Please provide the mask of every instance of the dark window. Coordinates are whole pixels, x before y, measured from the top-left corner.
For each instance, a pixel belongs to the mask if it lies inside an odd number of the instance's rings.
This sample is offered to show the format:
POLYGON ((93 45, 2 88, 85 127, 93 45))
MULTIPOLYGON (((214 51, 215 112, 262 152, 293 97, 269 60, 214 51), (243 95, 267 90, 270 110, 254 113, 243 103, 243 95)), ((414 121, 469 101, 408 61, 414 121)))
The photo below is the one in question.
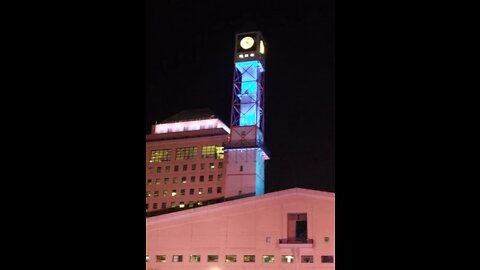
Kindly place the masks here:
POLYGON ((334 261, 334 257, 332 256, 321 256, 321 262, 324 263, 333 263, 334 261))

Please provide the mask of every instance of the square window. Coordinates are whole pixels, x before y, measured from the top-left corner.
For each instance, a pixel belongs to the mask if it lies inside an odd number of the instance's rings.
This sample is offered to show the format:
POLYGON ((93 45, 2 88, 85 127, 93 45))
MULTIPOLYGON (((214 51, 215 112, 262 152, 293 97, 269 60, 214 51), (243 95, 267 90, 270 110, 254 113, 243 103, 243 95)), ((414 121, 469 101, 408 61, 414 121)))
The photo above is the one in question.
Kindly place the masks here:
POLYGON ((209 181, 213 181, 214 176, 213 175, 209 175, 209 181))
POLYGON ((168 194, 168 190, 163 190, 163 197, 166 197, 168 194))
POLYGON ((226 255, 226 257, 225 262, 228 263, 232 263, 236 262, 236 255, 226 255))
POLYGON ((157 173, 161 173, 161 169, 163 169, 161 167, 157 167, 157 173))
POLYGON ((151 185, 152 184, 152 180, 150 179, 148 179, 147 182, 148 185, 151 185))
POLYGON ((146 191, 146 197, 151 197, 151 191, 146 191))
POLYGON ((193 171, 196 170, 196 164, 192 164, 191 167, 192 172, 193 171))
POLYGON ((164 178, 164 184, 168 184, 169 178, 164 178))
POLYGON ((185 206, 184 202, 182 200, 179 204, 180 209, 181 208, 184 208, 185 206))
POLYGON ((202 182, 204 182, 204 176, 203 175, 201 176, 200 177, 199 181, 202 182))
POLYGON ((154 191, 154 197, 158 197, 159 195, 159 191, 154 191))
POLYGON ((172 262, 182 262, 183 260, 183 255, 173 255, 172 260, 172 262))
POLYGON ((208 255, 207 257, 207 261, 210 262, 218 262, 218 255, 208 255))
POLYGON ((159 185, 161 181, 159 181, 161 180, 157 178, 155 181, 155 184, 158 185, 159 185))
POLYGON ((288 255, 282 255, 282 263, 293 263, 294 261, 294 256, 288 255))
POLYGON ((171 206, 169 207, 174 208, 175 208, 176 205, 175 202, 171 202, 171 206))
POLYGON ((311 263, 315 262, 313 260, 313 255, 303 255, 305 256, 301 256, 301 263, 311 263))
POLYGON ((244 262, 255 262, 255 255, 244 255, 244 262))
POLYGON ((196 263, 200 262, 200 255, 191 255, 190 258, 190 262, 192 263, 196 263))
POLYGON ((154 203, 153 205, 153 209, 158 209, 158 203, 154 203))
POLYGON ((209 167, 211 168, 209 169, 214 169, 215 168, 214 163, 210 163, 209 167))
POLYGON ((266 263, 274 263, 274 255, 264 255, 263 258, 263 262, 266 263))
POLYGON ((185 195, 185 189, 181 189, 180 191, 180 195, 185 195))
POLYGON ((156 262, 159 263, 165 263, 166 261, 166 255, 157 255, 156 258, 156 262))
POLYGON ((217 187, 217 193, 222 193, 222 187, 217 187))
POLYGON ((170 172, 170 166, 166 166, 165 169, 166 174, 168 172, 170 172))
POLYGON ((332 256, 321 256, 321 262, 324 263, 333 263, 334 261, 334 257, 332 256))

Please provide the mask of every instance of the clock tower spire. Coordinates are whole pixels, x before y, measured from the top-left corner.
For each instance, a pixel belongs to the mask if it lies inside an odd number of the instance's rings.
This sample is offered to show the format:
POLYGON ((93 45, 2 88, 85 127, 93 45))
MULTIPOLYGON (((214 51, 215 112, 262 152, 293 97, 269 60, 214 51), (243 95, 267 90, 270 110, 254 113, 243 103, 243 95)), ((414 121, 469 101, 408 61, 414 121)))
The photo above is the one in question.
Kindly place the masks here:
POLYGON ((260 195, 264 193, 264 172, 265 160, 270 159, 265 151, 264 140, 264 113, 265 91, 264 83, 265 73, 265 62, 266 44, 261 32, 248 32, 236 34, 235 42, 233 90, 231 118, 231 132, 228 144, 225 150, 228 156, 227 171, 227 181, 225 185, 225 195, 226 199, 241 196, 249 196, 260 195))

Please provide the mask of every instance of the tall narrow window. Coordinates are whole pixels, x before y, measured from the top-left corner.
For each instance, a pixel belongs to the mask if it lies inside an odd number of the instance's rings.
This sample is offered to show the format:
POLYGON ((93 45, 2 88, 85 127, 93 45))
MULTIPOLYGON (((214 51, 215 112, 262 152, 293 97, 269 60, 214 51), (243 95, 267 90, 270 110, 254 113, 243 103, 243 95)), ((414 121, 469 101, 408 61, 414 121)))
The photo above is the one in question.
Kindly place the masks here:
POLYGON ((307 214, 305 213, 289 213, 287 218, 288 222, 287 227, 288 232, 287 233, 287 242, 290 243, 307 243, 308 230, 307 229, 307 214))
POLYGON ((243 165, 240 166, 240 171, 243 171, 243 165))

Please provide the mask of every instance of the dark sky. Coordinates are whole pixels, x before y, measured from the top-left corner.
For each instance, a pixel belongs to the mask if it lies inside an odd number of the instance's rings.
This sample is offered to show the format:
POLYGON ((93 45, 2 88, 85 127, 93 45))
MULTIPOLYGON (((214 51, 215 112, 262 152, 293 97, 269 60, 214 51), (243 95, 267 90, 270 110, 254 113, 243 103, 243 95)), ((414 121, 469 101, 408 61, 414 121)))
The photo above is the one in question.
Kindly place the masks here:
POLYGON ((285 4, 280 1, 215 1, 175 0, 147 1, 147 48, 146 53, 147 67, 146 132, 150 133, 151 125, 156 119, 160 121, 180 111, 207 107, 213 110, 226 124, 230 126, 231 98, 233 87, 233 58, 235 33, 261 31, 267 43, 265 94, 265 143, 271 154, 271 160, 266 162, 266 193, 293 187, 300 187, 335 192, 335 147, 334 12, 334 0, 304 1, 289 1, 285 4))

